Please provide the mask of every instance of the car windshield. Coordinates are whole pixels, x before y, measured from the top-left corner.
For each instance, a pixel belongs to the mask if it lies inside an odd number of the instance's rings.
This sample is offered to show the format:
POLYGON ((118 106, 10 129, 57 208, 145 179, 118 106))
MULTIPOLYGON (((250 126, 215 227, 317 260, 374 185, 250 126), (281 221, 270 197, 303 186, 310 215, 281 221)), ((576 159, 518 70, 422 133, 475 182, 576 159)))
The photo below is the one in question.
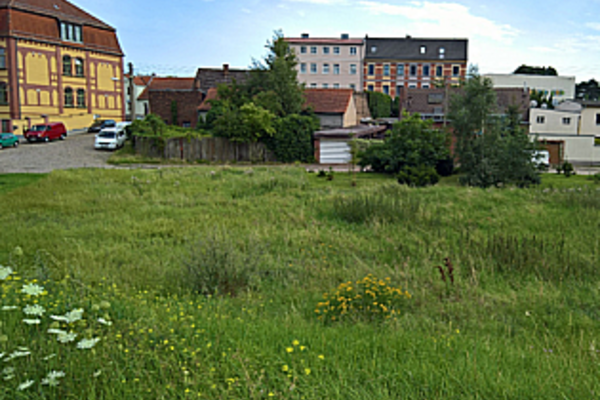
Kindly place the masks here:
POLYGON ((49 130, 49 126, 45 125, 36 125, 31 128, 31 131, 38 132, 49 130))
POLYGON ((99 137, 104 138, 115 138, 115 133, 113 132, 101 132, 99 135, 99 137))
POLYGON ((116 126, 116 122, 112 120, 106 120, 108 121, 104 121, 102 125, 104 127, 114 127, 116 126))

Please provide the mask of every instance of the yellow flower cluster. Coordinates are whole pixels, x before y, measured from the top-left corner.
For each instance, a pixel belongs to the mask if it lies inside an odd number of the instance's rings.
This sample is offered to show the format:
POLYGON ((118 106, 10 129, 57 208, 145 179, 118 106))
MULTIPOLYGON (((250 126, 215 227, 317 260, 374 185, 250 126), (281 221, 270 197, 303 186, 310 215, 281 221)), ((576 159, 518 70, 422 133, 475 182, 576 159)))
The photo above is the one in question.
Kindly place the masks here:
POLYGON ((338 321, 347 318, 361 318, 372 320, 390 319, 398 315, 404 301, 411 298, 410 292, 391 285, 391 278, 379 279, 370 273, 364 278, 355 282, 350 281, 340 284, 333 293, 324 293, 323 300, 317 304, 315 312, 319 320, 326 321, 338 321))

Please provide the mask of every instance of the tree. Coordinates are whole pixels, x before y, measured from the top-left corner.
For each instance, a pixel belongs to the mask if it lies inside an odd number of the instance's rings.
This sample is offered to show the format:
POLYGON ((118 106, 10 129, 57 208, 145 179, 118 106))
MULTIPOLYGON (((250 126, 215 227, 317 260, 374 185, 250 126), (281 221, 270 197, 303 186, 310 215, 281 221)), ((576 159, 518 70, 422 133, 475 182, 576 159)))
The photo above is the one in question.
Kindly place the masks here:
POLYGON ((524 187, 541 182, 533 161, 536 146, 520 126, 519 112, 516 106, 511 106, 502 118, 497 117, 498 111, 497 104, 491 81, 478 75, 474 75, 463 85, 463 91, 452 98, 449 117, 452 122, 457 141, 456 151, 463 174, 460 179, 463 184, 480 187, 500 186, 506 184, 514 184, 520 187, 524 187))
POLYGON ((273 124, 275 116, 269 111, 251 102, 244 104, 239 108, 231 104, 230 100, 226 100, 221 103, 223 108, 223 115, 216 120, 213 129, 213 134, 216 136, 225 137, 233 141, 244 142, 255 142, 265 137, 272 136, 275 131, 273 124))
POLYGON ((557 76, 558 74, 555 68, 551 67, 552 66, 546 67, 540 67, 528 66, 524 64, 519 67, 512 73, 517 74, 529 74, 538 75, 553 76, 557 76))
POLYGON ((258 97, 257 102, 276 115, 282 117, 292 114, 298 114, 303 111, 305 102, 303 86, 298 81, 296 67, 298 63, 296 55, 285 40, 281 31, 276 31, 272 41, 266 42, 269 53, 263 62, 254 61, 254 66, 251 71, 251 78, 248 85, 250 94, 258 97))
POLYGON ((367 91, 367 99, 369 110, 373 119, 380 118, 389 118, 392 113, 393 101, 391 97, 383 93, 372 91, 367 91))
POLYGON ((530 95, 530 100, 536 102, 536 107, 539 108, 544 108, 552 109, 554 108, 553 99, 553 94, 550 94, 550 96, 546 96, 543 91, 538 91, 534 89, 532 89, 530 95))
POLYGON ((591 79, 586 82, 582 82, 576 85, 576 97, 577 99, 594 101, 598 101, 600 98, 600 88, 598 83, 595 79, 591 79))

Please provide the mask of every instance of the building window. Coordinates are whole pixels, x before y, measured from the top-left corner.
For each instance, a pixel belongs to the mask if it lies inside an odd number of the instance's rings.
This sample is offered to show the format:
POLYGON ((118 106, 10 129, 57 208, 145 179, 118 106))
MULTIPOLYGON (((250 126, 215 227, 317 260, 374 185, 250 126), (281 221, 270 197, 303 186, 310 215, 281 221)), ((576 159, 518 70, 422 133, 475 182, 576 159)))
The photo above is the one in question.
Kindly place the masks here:
POLYGON ((2 132, 11 132, 11 120, 3 119, 1 121, 1 126, 2 132))
POLYGON ((330 52, 330 48, 328 46, 324 46, 326 47, 323 47, 323 54, 329 54, 330 52))
POLYGON ((8 103, 8 93, 7 84, 4 82, 0 82, 0 105, 7 105, 8 103))
POLYGON ((428 65, 424 65, 423 68, 423 76, 427 77, 430 76, 430 66, 428 65))
POLYGON ((0 48, 0 69, 6 69, 6 57, 5 48, 0 48))
POLYGON ((77 104, 78 108, 84 108, 86 107, 85 96, 85 90, 83 89, 78 89, 77 92, 77 104))
POLYGON ((70 56, 66 55, 64 56, 63 57, 63 75, 68 76, 72 76, 72 60, 70 56))
POLYGON ((596 125, 600 125, 600 114, 596 114, 596 125))
POLYGON ((417 66, 415 65, 410 65, 409 71, 409 75, 414 77, 415 76, 417 75, 417 66))
POLYGON ((376 53, 377 51, 377 46, 372 46, 371 49, 371 53, 376 53))
POLYGON ((390 75, 390 66, 389 64, 385 64, 383 67, 383 75, 387 77, 391 76, 390 75))
POLYGON ((340 73, 340 65, 338 64, 334 64, 333 67, 333 74, 335 75, 339 75, 340 73))
POLYGON ((570 125, 571 122, 571 118, 569 117, 564 117, 566 118, 562 118, 562 123, 565 125, 570 125))
POLYGON ((336 47, 338 46, 334 47, 333 48, 333 54, 338 55, 340 54, 340 47, 336 47))
POLYGON ((398 64, 397 67, 397 76, 401 76, 403 77, 405 73, 405 68, 404 64, 398 64))
POLYGON ((64 92, 64 106, 67 107, 72 107, 74 106, 73 91, 71 88, 67 87, 64 92))
POLYGON ((453 76, 454 77, 458 77, 460 73, 460 67, 458 66, 453 66, 452 72, 453 76))
POLYGON ((323 68, 322 73, 325 74, 329 74, 329 64, 323 64, 323 68))
POLYGON ((333 87, 334 89, 338 89, 340 88, 340 84, 339 83, 335 83, 334 85, 333 83, 333 87))
POLYGON ((67 41, 79 43, 83 43, 82 31, 82 27, 83 26, 65 22, 60 22, 61 34, 61 38, 63 41, 67 41))
POLYGON ((430 85, 428 84, 423 84, 422 87, 424 89, 429 89, 430 87, 430 85))
POLYGON ((317 72, 317 64, 315 63, 311 63, 311 71, 310 69, 311 74, 316 74, 317 72))
POLYGON ((356 89, 356 85, 354 84, 350 84, 349 87, 350 89, 355 90, 356 89))
POLYGON ((422 45, 424 46, 420 46, 420 54, 426 54, 426 46, 422 45))
POLYGON ((300 72, 301 74, 305 74, 307 71, 307 67, 306 63, 301 63, 300 66, 300 72))
POLYGON ((536 121, 536 123, 540 124, 544 124, 545 122, 545 116, 537 116, 536 121))
POLYGON ((439 59, 444 59, 445 57, 445 49, 444 47, 440 47, 439 50, 439 59))
POLYGON ((311 52, 311 54, 317 54, 317 47, 315 46, 311 46, 310 50, 311 52))
POLYGON ((389 95, 390 89, 389 91, 389 86, 385 85, 381 88, 383 89, 383 93, 387 95, 389 95))
POLYGON ((84 63, 82 58, 76 58, 75 61, 75 75, 79 77, 83 77, 84 75, 84 63))
POLYGON ((323 89, 328 89, 329 87, 328 83, 323 83, 322 86, 323 89))
POLYGON ((373 64, 369 64, 368 67, 368 75, 373 75, 375 74, 374 70, 375 72, 375 66, 373 64))
POLYGON ((350 55, 356 55, 357 53, 357 48, 355 47, 350 47, 350 55))
POLYGON ((311 83, 311 88, 317 88, 317 84, 315 83, 311 83))
POLYGON ((300 49, 300 53, 302 54, 306 54, 307 52, 307 47, 305 46, 301 46, 300 49))
POLYGON ((408 88, 410 89, 414 89, 416 88, 416 84, 414 83, 410 83, 412 84, 409 84, 408 88))
POLYGON ((396 96, 399 96, 403 88, 403 85, 398 85, 396 88, 396 96))
POLYGON ((437 65, 439 66, 436 66, 436 76, 438 77, 442 77, 443 75, 443 67, 441 65, 437 65))
POLYGON ((374 85, 371 84, 367 86, 367 90, 372 92, 373 90, 374 92, 374 85))
POLYGON ((352 75, 356 75, 357 73, 357 65, 355 64, 350 64, 350 74, 352 75))

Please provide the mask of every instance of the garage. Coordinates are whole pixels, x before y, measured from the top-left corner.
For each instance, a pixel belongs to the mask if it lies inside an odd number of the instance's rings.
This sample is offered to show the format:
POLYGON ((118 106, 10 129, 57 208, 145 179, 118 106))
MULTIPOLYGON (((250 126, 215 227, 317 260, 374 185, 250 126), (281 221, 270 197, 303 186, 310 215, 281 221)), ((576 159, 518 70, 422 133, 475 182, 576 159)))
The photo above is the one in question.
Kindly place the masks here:
POLYGON ((320 147, 320 164, 345 164, 350 162, 351 158, 350 147, 347 140, 321 140, 320 147))
POLYGON ((387 127, 386 125, 359 125, 352 127, 318 131, 314 133, 315 158, 321 164, 347 164, 351 162, 351 149, 349 144, 351 140, 357 138, 368 139, 381 138, 387 127))

